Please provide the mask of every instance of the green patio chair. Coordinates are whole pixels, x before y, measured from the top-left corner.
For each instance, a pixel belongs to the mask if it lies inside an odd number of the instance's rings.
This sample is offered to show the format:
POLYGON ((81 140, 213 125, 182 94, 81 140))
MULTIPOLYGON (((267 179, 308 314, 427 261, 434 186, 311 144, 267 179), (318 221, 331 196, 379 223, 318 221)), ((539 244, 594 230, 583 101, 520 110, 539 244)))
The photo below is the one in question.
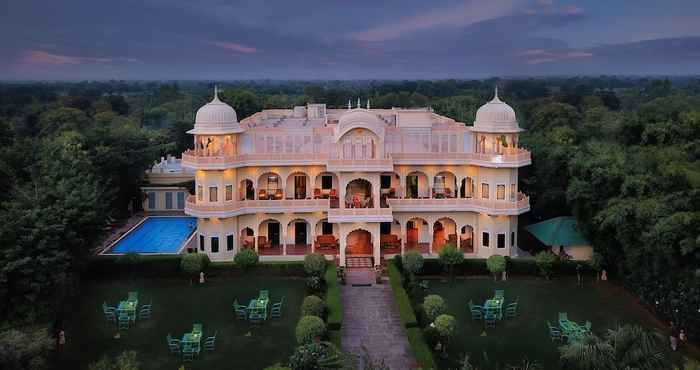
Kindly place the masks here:
POLYGON ((202 324, 200 323, 194 323, 192 329, 192 333, 202 333, 202 324))
POLYGON ((256 325, 261 323, 265 320, 265 316, 257 310, 256 310, 252 312, 251 312, 248 318, 251 324, 256 324, 256 325))
POLYGON ((515 318, 517 315, 518 300, 516 298, 516 301, 511 303, 506 306, 505 313, 505 317, 508 318, 515 318))
POLYGON ((499 317, 495 314, 491 313, 492 312, 488 311, 487 312, 484 316, 484 321, 486 329, 490 327, 495 328, 496 326, 496 322, 498 318, 499 317))
POLYGON ((585 333, 590 333, 591 331, 592 323, 590 321, 586 321, 585 326, 584 324, 585 333))
POLYGON ((562 334, 559 328, 552 326, 550 322, 548 320, 547 322, 549 331, 550 339, 553 341, 562 341, 562 334))
POLYGON ((203 346, 205 351, 210 351, 208 352, 214 351, 215 347, 215 343, 218 332, 219 331, 216 331, 213 336, 210 336, 205 339, 203 346))
POLYGON ((168 345, 171 354, 180 354, 181 350, 180 349, 180 340, 172 338, 172 337, 169 333, 166 337, 166 338, 168 345))
POLYGON ((113 311, 111 312, 105 312, 105 319, 110 322, 116 323, 117 321, 117 316, 115 312, 113 311))
POLYGON ((146 320, 151 318, 152 314, 151 306, 149 305, 143 305, 139 310, 138 316, 139 320, 146 320))
POLYGON ((269 299, 269 291, 267 290, 260 290, 259 293, 259 298, 262 299, 269 299))
POLYGON ((131 321, 131 319, 129 315, 124 314, 120 314, 118 317, 118 326, 120 330, 125 329, 123 330, 129 329, 131 321))
POLYGON ((246 320, 248 315, 247 311, 247 307, 245 306, 239 305, 236 300, 233 307, 237 319, 246 320))
POLYGON ((270 317, 273 318, 277 318, 281 317, 282 313, 282 309, 285 297, 282 297, 280 301, 271 305, 270 317))
POLYGON ((187 350, 183 349, 182 354, 183 363, 184 362, 190 362, 194 359, 195 355, 195 352, 191 349, 188 348, 187 350))
POLYGON ((494 290, 494 298, 497 298, 504 299, 504 290, 498 289, 496 290, 494 290))
POLYGON ((562 326, 563 326, 562 323, 568 321, 568 314, 565 312, 559 312, 559 325, 562 326))
POLYGON ((128 301, 134 302, 138 301, 138 292, 132 291, 130 292, 128 292, 128 301))
POLYGON ((474 306, 473 301, 470 300, 468 304, 469 304, 469 308, 472 319, 473 320, 482 320, 483 318, 483 307, 479 305, 475 305, 474 306))

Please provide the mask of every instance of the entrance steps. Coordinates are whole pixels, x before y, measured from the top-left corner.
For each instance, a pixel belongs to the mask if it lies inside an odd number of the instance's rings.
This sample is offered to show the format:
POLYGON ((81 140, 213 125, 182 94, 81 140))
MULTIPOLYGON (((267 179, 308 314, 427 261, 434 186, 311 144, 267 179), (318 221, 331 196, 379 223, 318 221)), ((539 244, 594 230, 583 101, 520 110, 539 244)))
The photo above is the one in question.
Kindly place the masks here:
POLYGON ((346 257, 346 268, 350 269, 355 268, 372 268, 373 266, 373 262, 372 257, 346 257))

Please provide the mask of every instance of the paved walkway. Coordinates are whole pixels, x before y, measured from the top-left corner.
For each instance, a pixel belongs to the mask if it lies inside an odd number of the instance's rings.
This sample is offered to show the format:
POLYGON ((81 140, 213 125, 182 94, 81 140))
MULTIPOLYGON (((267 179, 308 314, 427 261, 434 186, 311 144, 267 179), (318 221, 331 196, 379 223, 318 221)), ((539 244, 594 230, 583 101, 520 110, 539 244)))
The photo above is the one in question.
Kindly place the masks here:
POLYGON ((364 345, 370 356, 375 360, 383 359, 386 365, 395 370, 415 369, 417 365, 400 319, 397 306, 393 299, 393 294, 389 283, 387 279, 381 284, 374 284, 374 269, 348 269, 347 274, 347 285, 341 287, 341 296, 343 308, 342 341, 342 346, 345 351, 355 356, 357 368, 363 368, 361 361, 363 352, 360 346, 364 345), (352 284, 373 284, 370 286, 352 286, 352 284))

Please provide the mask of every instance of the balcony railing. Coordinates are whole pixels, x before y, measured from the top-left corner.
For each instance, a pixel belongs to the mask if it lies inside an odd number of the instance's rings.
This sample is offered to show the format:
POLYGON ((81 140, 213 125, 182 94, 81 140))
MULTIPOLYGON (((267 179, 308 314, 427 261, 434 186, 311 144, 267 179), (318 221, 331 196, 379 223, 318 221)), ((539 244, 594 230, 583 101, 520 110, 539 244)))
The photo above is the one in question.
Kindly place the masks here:
POLYGON ((228 156, 208 156, 196 155, 193 150, 188 150, 182 153, 182 165, 186 167, 206 169, 221 169, 237 167, 252 166, 270 164, 325 164, 329 155, 318 153, 273 153, 243 154, 228 156))
POLYGON ((328 222, 353 222, 358 221, 371 222, 389 222, 393 221, 392 208, 333 208, 328 210, 328 222))
POLYGON ((195 195, 189 195, 186 200, 185 212, 188 214, 201 217, 229 217, 244 214, 260 212, 309 212, 324 211, 328 209, 330 205, 330 199, 296 199, 274 200, 256 200, 228 201, 215 203, 197 202, 195 195))
POLYGON ((445 198, 439 199, 435 198, 421 199, 388 199, 388 201, 394 211, 467 211, 482 212, 492 214, 520 214, 530 210, 529 199, 530 198, 519 192, 518 201, 465 198, 445 198))
POLYGON ((451 153, 390 153, 394 163, 401 164, 476 164, 490 167, 511 166, 517 166, 526 165, 531 163, 531 153, 525 149, 519 148, 511 153, 498 154, 496 153, 491 154, 481 153, 467 153, 463 152, 451 153))

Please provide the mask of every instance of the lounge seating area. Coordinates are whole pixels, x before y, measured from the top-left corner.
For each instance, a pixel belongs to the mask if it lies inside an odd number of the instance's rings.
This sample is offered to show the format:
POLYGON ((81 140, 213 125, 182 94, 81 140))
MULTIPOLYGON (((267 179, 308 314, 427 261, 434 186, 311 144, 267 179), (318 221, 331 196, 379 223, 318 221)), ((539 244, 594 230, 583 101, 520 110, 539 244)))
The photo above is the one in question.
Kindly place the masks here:
POLYGON ((331 234, 332 235, 318 235, 314 243, 314 250, 320 253, 327 252, 331 252, 336 253, 339 247, 339 240, 335 236, 331 234))
POLYGON ((386 235, 380 235, 380 245, 382 252, 387 253, 401 253, 401 244, 402 240, 396 235, 392 234, 386 235))
POLYGON ((333 188, 331 189, 327 189, 315 188, 313 192, 313 198, 316 199, 336 199, 338 198, 338 194, 337 189, 333 188))
POLYGON ((558 318, 559 327, 553 326, 548 320, 547 323, 551 341, 557 341, 571 343, 579 340, 591 332, 592 325, 590 321, 587 321, 582 325, 568 319, 568 313, 559 311, 558 318))
POLYGON ((200 355, 202 348, 206 351, 211 352, 215 350, 218 331, 215 331, 213 335, 203 339, 203 326, 199 322, 192 325, 192 330, 183 334, 182 339, 176 339, 171 336, 171 334, 167 334, 166 339, 171 354, 181 355, 183 361, 187 362, 191 361, 200 355))
POLYGON ((492 297, 486 299, 483 305, 474 305, 473 300, 469 300, 468 305, 472 320, 476 321, 483 320, 485 327, 495 328, 497 322, 502 320, 505 318, 516 318, 518 315, 518 298, 514 301, 507 304, 504 310, 505 298, 505 292, 501 289, 495 289, 492 297))
POLYGON ((280 318, 283 313, 283 309, 285 298, 281 297, 280 301, 270 304, 269 290, 260 290, 258 295, 259 296, 250 300, 247 306, 239 304, 238 299, 235 299, 233 305, 233 310, 236 318, 240 320, 247 321, 252 324, 260 324, 270 318, 280 318))
POLYGON ((108 322, 115 323, 118 325, 119 330, 127 330, 135 324, 137 320, 149 320, 152 316, 152 302, 139 306, 138 292, 130 291, 128 295, 127 299, 120 301, 116 307, 110 306, 105 302, 103 302, 102 308, 105 318, 108 322))

